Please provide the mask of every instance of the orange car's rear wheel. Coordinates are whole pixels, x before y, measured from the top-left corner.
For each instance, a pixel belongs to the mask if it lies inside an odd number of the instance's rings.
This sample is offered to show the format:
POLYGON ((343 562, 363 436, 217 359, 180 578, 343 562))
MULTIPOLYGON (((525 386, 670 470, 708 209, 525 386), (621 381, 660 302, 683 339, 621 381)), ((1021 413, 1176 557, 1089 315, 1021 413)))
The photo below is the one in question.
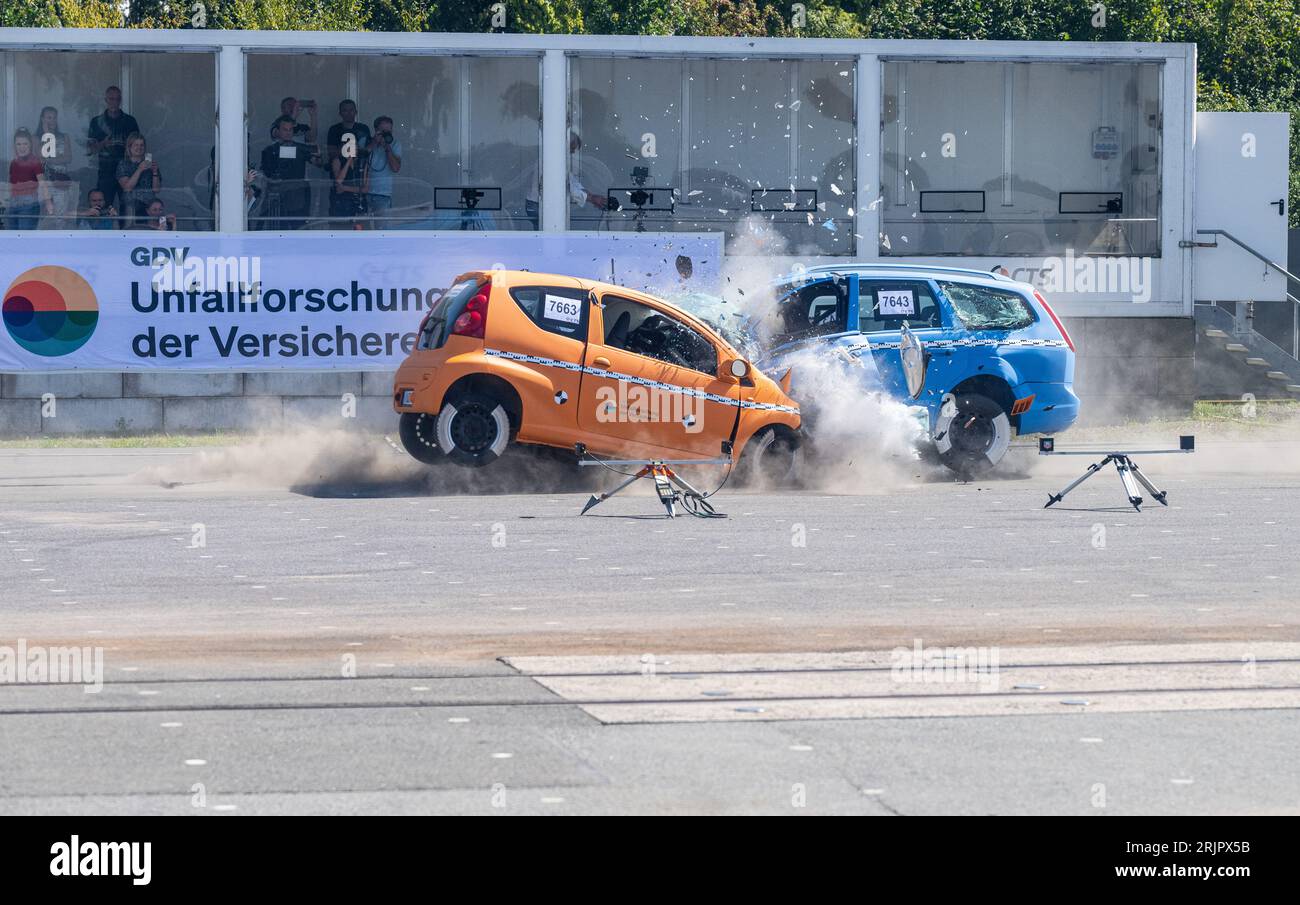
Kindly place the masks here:
POLYGON ((402 413, 399 422, 399 437, 405 450, 419 462, 432 465, 446 462, 447 458, 438 446, 436 438, 436 416, 425 413, 402 413))
POLYGON ((500 401, 487 393, 472 390, 458 392, 446 400, 437 418, 436 427, 437 446, 451 462, 470 467, 481 467, 495 461, 504 451, 510 440, 511 427, 508 413, 500 401))

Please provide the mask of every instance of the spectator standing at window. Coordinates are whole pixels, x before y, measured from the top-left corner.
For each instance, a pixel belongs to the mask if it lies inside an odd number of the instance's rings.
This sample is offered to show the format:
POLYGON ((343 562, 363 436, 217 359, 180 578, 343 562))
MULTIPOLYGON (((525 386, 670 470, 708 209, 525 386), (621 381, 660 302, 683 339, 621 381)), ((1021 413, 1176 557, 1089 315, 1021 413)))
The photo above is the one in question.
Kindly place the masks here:
POLYGON ((248 170, 245 175, 244 182, 244 191, 245 213, 250 215, 263 196, 263 189, 257 184, 261 174, 256 170, 248 170))
POLYGON ((77 225, 79 229, 104 230, 113 229, 114 221, 118 215, 116 208, 108 204, 102 191, 97 188, 92 188, 88 193, 87 201, 88 207, 78 213, 78 220, 77 225))
POLYGON ((349 218, 350 222, 343 224, 332 223, 330 228, 337 228, 341 225, 347 228, 360 230, 364 228, 361 218, 366 214, 369 185, 368 154, 359 153, 350 157, 346 153, 336 161, 334 169, 335 176, 330 198, 330 214, 332 218, 349 218))
POLYGON ((47 105, 41 112, 35 136, 38 154, 44 165, 48 201, 45 207, 46 217, 41 224, 42 228, 59 229, 71 228, 71 217, 76 205, 78 190, 70 177, 71 155, 71 145, 68 135, 60 131, 58 125, 58 109, 47 105))
POLYGON ((370 128, 363 123, 357 123, 358 109, 356 103, 349 99, 341 101, 338 108, 341 121, 330 127, 327 134, 327 149, 329 161, 331 165, 342 155, 349 143, 343 137, 349 134, 354 135, 351 144, 358 155, 364 146, 368 144, 371 138, 370 128))
POLYGON ((14 230, 33 230, 37 228, 46 191, 44 184, 44 167, 40 157, 33 153, 33 140, 28 130, 20 128, 15 133, 13 144, 14 155, 9 166, 9 185, 8 228, 14 230))
MULTIPOLYGON (((570 203, 580 207, 589 205, 602 211, 609 209, 619 210, 616 201, 612 196, 589 192, 583 182, 584 175, 577 164, 577 153, 582 146, 581 137, 571 130, 569 138, 569 172, 568 191, 570 203)), ((540 191, 541 192, 539 163, 534 163, 525 174, 524 183, 527 187, 525 198, 525 214, 535 231, 539 228, 540 191)), ((590 183, 593 176, 607 186, 612 182, 612 176, 604 166, 594 159, 581 169, 589 171, 586 177, 590 183)))
POLYGON ((368 207, 374 228, 383 229, 392 226, 389 214, 392 206, 393 186, 393 176, 400 172, 403 152, 401 144, 393 135, 393 120, 385 115, 374 120, 374 135, 367 147, 369 154, 369 166, 368 207))
POLYGON ((332 218, 355 218, 364 210, 364 198, 365 161, 363 157, 364 149, 371 143, 371 131, 367 125, 356 121, 358 111, 356 103, 349 99, 341 101, 338 108, 341 121, 331 127, 327 135, 327 146, 330 170, 334 180, 330 193, 329 213, 332 218))
POLYGON ((306 179, 306 168, 309 163, 319 165, 320 158, 313 147, 294 140, 294 119, 284 114, 276 122, 276 141, 262 151, 260 169, 268 184, 262 217, 263 229, 289 230, 302 228, 311 208, 311 188, 306 179))
POLYGON ((575 132, 571 132, 569 146, 569 192, 571 203, 580 206, 589 205, 602 211, 620 209, 612 196, 590 191, 588 186, 609 187, 613 181, 612 172, 592 154, 585 155, 579 164, 578 153, 583 145, 581 137, 575 132))
POLYGON ((123 211, 126 217, 144 218, 148 204, 156 198, 161 185, 161 175, 158 165, 152 154, 147 152, 145 138, 138 133, 132 133, 126 140, 126 154, 118 166, 116 174, 121 194, 123 211))
MULTIPOLYGON (((318 107, 315 100, 300 100, 292 96, 283 98, 280 106, 281 116, 288 116, 294 120, 294 140, 300 139, 308 144, 314 144, 317 138, 318 116, 318 107), (308 110, 310 124, 297 122, 298 118, 302 109, 308 110)), ((279 118, 271 126, 271 138, 275 141, 275 132, 279 118)))
POLYGON ((105 92, 106 111, 92 119, 89 129, 88 150, 97 159, 98 169, 97 187, 104 192, 106 201, 111 204, 116 201, 120 191, 116 169, 126 154, 126 140, 130 135, 141 131, 136 119, 121 109, 122 93, 119 87, 111 86, 105 92))

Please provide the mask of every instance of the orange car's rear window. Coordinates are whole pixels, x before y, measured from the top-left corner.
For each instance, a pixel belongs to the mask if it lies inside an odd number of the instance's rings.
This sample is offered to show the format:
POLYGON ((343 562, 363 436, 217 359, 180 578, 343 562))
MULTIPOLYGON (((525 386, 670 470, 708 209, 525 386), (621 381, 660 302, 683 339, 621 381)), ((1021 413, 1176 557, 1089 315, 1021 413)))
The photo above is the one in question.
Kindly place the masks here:
POLYGON ((455 284, 449 288, 434 302, 429 314, 424 321, 416 348, 424 350, 440 348, 446 340, 448 325, 454 321, 473 294, 479 284, 479 280, 467 280, 455 284))

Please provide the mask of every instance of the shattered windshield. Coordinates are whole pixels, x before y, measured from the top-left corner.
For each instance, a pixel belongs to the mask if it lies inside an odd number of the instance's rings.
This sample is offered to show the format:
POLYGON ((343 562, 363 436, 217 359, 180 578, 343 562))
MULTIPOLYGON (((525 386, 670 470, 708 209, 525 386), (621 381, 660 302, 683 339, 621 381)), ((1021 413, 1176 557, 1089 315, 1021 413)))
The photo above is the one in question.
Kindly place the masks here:
POLYGON ((760 291, 752 290, 748 296, 738 286, 732 290, 740 297, 735 301, 702 291, 689 291, 673 296, 670 300, 713 328, 754 363, 763 360, 767 352, 787 343, 842 331, 846 287, 835 280, 798 281, 764 285, 760 291))
POLYGON ((1033 311, 1022 297, 1014 292, 982 286, 941 281, 939 284, 950 300, 957 315, 967 330, 1012 330, 1024 328, 1035 322, 1033 311))
POLYGON ((751 317, 736 305, 719 296, 699 291, 688 291, 671 296, 666 299, 693 316, 714 330, 745 357, 752 360, 761 350, 751 317))

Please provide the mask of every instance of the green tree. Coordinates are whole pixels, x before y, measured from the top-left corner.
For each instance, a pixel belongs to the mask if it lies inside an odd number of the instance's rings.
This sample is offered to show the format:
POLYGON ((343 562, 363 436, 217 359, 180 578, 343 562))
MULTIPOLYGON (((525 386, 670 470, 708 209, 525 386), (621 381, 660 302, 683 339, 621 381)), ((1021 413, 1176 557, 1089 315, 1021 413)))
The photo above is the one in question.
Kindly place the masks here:
POLYGON ((367 30, 375 31, 406 32, 425 32, 434 30, 436 5, 425 0, 369 0, 365 17, 367 30))
MULTIPOLYGON (((505 19, 504 33, 559 34, 585 34, 582 5, 574 0, 505 0, 503 12, 505 19)), ((436 30, 450 32, 488 32, 493 30, 494 9, 491 0, 441 0, 433 20, 436 30)))
POLYGON ((61 24, 48 0, 5 0, 0 5, 0 27, 56 27, 61 24))

